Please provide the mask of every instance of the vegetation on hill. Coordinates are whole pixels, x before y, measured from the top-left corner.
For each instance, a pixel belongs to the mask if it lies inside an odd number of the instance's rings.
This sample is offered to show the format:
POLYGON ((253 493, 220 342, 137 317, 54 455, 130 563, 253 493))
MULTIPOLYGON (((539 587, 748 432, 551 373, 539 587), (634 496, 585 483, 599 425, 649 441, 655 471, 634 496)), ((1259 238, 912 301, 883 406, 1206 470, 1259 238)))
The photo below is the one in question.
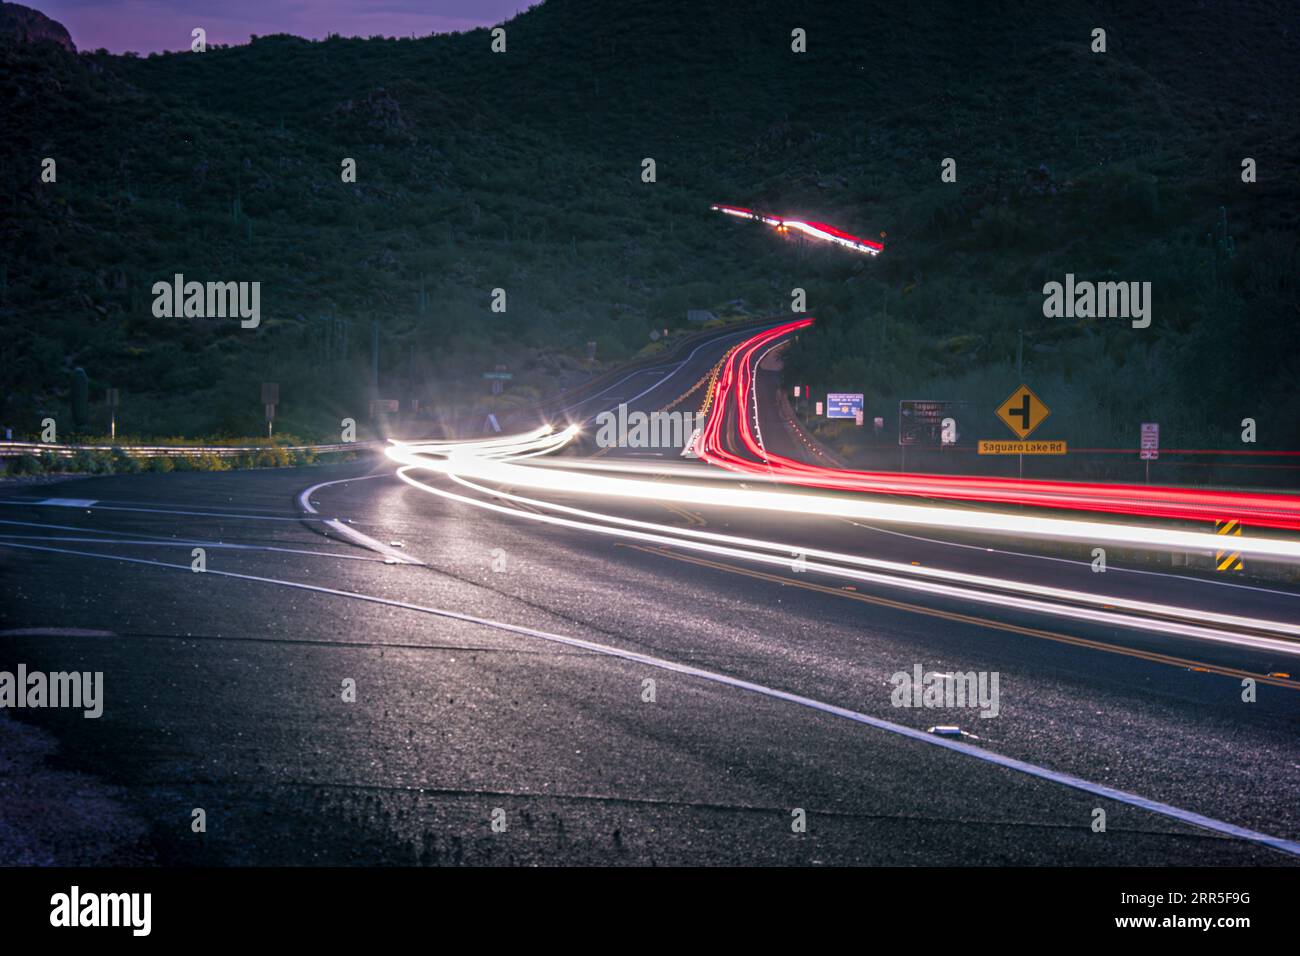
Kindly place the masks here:
POLYGON ((804 288, 818 324, 787 355, 787 377, 822 390, 866 391, 869 410, 888 416, 899 396, 998 403, 1012 389, 1022 329, 1025 377, 1052 405, 1051 436, 1090 446, 1134 445, 1138 420, 1162 420, 1166 442, 1187 446, 1234 441, 1242 416, 1259 419, 1261 447, 1300 447, 1300 335, 1297 331, 1297 12, 1288 2, 1000 4, 987 10, 941 1, 863 7, 859 2, 710 4, 551 0, 507 22, 507 53, 492 54, 487 30, 412 40, 262 37, 242 46, 146 57, 71 52, 49 45, 0 44, 0 213, 1 422, 33 434, 45 414, 71 421, 73 369, 86 369, 94 408, 87 430, 102 430, 104 388, 121 389, 121 420, 141 434, 251 434, 261 429, 260 381, 280 382, 279 424, 308 438, 336 435, 341 417, 365 418, 373 327, 379 328, 380 394, 444 410, 535 398, 582 376, 589 339, 603 362, 635 355, 653 329, 684 327, 687 308, 740 307, 754 314, 788 312, 792 288, 804 288), (1152 327, 1139 331, 1120 319, 1044 319, 1041 287, 1066 275, 1153 283, 1152 327), (261 327, 242 330, 237 319, 155 318, 151 285, 179 272, 188 279, 261 282, 261 327), (789 238, 708 212, 717 200, 822 220, 887 244, 877 260, 789 238), (503 363, 516 374, 504 396, 492 400, 481 374, 503 363), (40 182, 42 157, 57 160, 58 183, 40 182), (1241 183, 1242 158, 1258 161, 1258 183, 1241 183), (1106 28, 1108 52, 1090 52, 1092 28, 1106 28), (793 28, 807 30, 808 53, 790 52, 793 28), (939 181, 944 157, 957 159, 957 183, 939 181), (357 183, 341 181, 343 158, 356 159, 357 183), (656 160, 657 183, 641 182, 643 158, 656 160), (507 291, 507 312, 490 311, 494 288, 507 291), (1232 256, 1214 232, 1224 217, 1232 256))

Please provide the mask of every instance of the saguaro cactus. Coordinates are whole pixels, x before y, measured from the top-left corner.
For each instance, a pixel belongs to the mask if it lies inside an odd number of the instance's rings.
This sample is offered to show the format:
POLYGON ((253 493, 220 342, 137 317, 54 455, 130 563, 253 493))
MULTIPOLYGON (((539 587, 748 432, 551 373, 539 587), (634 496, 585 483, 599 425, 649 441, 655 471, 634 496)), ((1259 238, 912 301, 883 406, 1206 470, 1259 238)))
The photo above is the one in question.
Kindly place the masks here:
POLYGON ((80 429, 89 423, 89 395, 88 378, 83 368, 77 366, 72 375, 72 414, 75 427, 80 429))
POLYGON ((1235 242, 1228 230, 1226 207, 1221 206, 1219 219, 1214 228, 1213 233, 1206 235, 1212 247, 1212 266, 1214 279, 1217 284, 1227 281, 1229 262, 1235 254, 1235 242))

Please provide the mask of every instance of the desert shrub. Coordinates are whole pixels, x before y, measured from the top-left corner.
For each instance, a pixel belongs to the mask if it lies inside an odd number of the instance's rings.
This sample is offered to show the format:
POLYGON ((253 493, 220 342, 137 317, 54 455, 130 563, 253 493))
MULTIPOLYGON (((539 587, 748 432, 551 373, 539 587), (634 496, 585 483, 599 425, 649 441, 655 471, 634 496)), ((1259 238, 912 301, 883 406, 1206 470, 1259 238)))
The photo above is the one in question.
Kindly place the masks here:
POLYGON ((43 470, 41 461, 35 455, 25 454, 12 459, 8 469, 10 474, 19 475, 32 475, 41 473, 43 470))
POLYGON ((290 463, 289 454, 283 447, 268 447, 260 450, 253 456, 253 467, 287 467, 290 463))
POLYGON ((139 461, 127 454, 119 447, 114 447, 111 452, 111 470, 115 473, 130 474, 137 473, 142 469, 139 461))
POLYGON ((230 462, 223 458, 215 454, 209 453, 205 453, 193 459, 196 470, 207 471, 221 471, 230 470, 231 466, 230 462))
MULTIPOLYGON (((69 470, 89 474, 96 474, 102 471, 104 463, 100 458, 98 453, 85 449, 81 449, 76 452, 70 462, 69 470)), ((107 466, 111 469, 111 458, 107 466)))

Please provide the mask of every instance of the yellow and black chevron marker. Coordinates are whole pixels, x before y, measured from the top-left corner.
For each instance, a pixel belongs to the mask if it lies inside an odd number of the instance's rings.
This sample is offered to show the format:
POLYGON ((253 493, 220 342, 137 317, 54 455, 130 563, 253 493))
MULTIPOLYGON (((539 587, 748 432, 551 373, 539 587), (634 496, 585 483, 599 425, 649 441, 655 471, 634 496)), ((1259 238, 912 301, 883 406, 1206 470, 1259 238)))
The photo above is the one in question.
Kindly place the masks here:
MULTIPOLYGON (((1235 570, 1240 572, 1244 567, 1239 552, 1220 550, 1215 555, 1216 570, 1221 571, 1235 570)), ((1235 519, 1216 520, 1216 534, 1241 536, 1241 526, 1239 521, 1235 519)))

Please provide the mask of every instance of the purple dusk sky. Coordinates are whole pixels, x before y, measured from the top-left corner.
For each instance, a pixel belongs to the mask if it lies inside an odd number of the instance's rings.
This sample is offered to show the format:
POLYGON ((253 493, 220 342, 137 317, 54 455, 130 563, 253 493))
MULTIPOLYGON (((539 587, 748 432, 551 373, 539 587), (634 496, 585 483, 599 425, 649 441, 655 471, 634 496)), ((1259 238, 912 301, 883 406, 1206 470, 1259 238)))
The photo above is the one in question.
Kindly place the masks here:
POLYGON ((268 0, 68 0, 18 0, 66 26, 79 51, 105 48, 114 54, 129 51, 144 53, 189 49, 191 29, 203 26, 210 44, 246 44, 250 36, 286 33, 319 40, 334 32, 346 36, 418 36, 463 30, 500 23, 533 4, 526 0, 268 0))

